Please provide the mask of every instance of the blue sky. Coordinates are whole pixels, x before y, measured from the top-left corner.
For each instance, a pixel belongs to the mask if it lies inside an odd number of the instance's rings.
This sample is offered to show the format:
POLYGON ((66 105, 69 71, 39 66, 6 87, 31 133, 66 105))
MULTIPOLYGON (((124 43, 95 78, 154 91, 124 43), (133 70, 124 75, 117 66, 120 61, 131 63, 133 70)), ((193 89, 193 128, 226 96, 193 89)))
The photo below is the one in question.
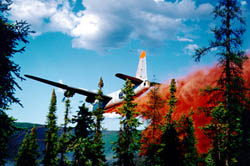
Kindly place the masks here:
MULTIPOLYGON (((216 59, 212 56, 208 56, 202 59, 201 63, 195 63, 192 58, 193 49, 208 45, 208 41, 213 38, 212 34, 209 29, 215 25, 211 13, 217 1, 201 0, 172 0, 168 1, 160 0, 107 0, 103 1, 97 0, 14 0, 9 13, 9 19, 14 20, 27 20, 31 25, 31 29, 37 31, 29 37, 29 42, 24 53, 15 56, 14 61, 21 66, 21 75, 30 74, 69 85, 86 89, 91 91, 95 91, 100 77, 102 76, 104 81, 104 93, 106 94, 121 88, 124 82, 113 76, 118 72, 134 76, 135 74, 141 50, 146 50, 147 58, 148 78, 152 80, 154 74, 158 82, 163 82, 173 78, 180 78, 197 69, 203 66, 212 65, 216 63, 216 59)), ((54 87, 28 79, 25 81, 18 81, 23 90, 21 91, 17 90, 16 95, 21 101, 24 106, 23 108, 17 105, 12 105, 9 114, 14 117, 20 122, 45 123, 52 91, 54 87)), ((64 103, 62 102, 63 94, 62 90, 56 89, 57 99, 57 114, 59 123, 63 122, 64 103)), ((103 125, 109 129, 119 129, 119 120, 108 114, 103 125)), ((242 6, 247 24, 250 23, 249 14, 250 2, 247 0, 238 1, 242 6)), ((76 94, 71 100, 73 105, 71 111, 74 115, 78 107, 85 98, 76 94)), ((250 26, 248 25, 247 30, 244 36, 244 42, 243 49, 247 50, 250 49, 250 26)))

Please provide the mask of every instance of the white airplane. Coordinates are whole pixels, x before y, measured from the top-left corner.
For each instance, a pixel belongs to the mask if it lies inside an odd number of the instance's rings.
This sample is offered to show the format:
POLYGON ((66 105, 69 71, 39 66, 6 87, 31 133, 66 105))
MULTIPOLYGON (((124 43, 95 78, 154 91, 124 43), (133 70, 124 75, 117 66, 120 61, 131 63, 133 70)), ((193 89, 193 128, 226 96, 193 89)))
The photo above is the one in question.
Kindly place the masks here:
MULTIPOLYGON (((134 85, 134 92, 136 96, 137 97, 138 97, 144 93, 152 86, 159 83, 157 83, 148 81, 147 78, 146 58, 146 54, 143 50, 140 55, 139 63, 137 69, 136 76, 134 77, 119 73, 118 72, 115 76, 119 78, 124 80, 129 79, 134 85)), ((86 96, 86 102, 93 104, 94 102, 94 109, 97 107, 96 100, 97 93, 92 92, 78 88, 76 88, 63 84, 51 81, 41 78, 29 75, 23 75, 26 77, 54 86, 58 87, 67 91, 64 92, 65 97, 71 97, 76 93, 86 96)), ((123 99, 123 94, 121 90, 119 90, 107 95, 102 95, 103 100, 102 102, 102 106, 104 110, 110 109, 111 108, 122 103, 123 99)))

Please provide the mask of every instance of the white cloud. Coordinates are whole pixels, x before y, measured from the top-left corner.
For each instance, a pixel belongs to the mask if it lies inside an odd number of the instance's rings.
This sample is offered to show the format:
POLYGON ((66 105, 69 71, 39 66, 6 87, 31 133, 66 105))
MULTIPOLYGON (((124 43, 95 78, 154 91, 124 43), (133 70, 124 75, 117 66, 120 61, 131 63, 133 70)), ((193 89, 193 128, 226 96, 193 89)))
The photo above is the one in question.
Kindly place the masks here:
POLYGON ((52 15, 56 13, 57 9, 57 4, 56 2, 52 0, 49 2, 45 2, 37 0, 31 0, 33 1, 25 0, 15 0, 10 7, 11 8, 10 15, 10 19, 17 20, 27 20, 30 25, 31 23, 33 30, 34 28, 37 32, 38 33, 34 35, 36 36, 40 34, 44 26, 45 28, 46 26, 46 22, 45 20, 50 18, 52 15))
POLYGON ((110 113, 104 113, 104 117, 106 118, 115 119, 113 118, 118 118, 122 117, 118 114, 114 112, 110 113))
POLYGON ((156 2, 164 2, 164 0, 153 0, 156 2))
POLYGON ((57 9, 57 12, 50 17, 50 23, 48 25, 50 31, 57 31, 65 33, 70 35, 72 30, 73 29, 74 29, 76 24, 78 23, 77 20, 78 18, 69 10, 70 8, 66 6, 64 6, 60 9, 57 9))
POLYGON ((241 1, 241 5, 243 6, 247 5, 247 2, 245 1, 241 1))
MULTIPOLYGON (((145 44, 149 44, 153 47, 157 44, 162 43, 167 40, 192 41, 191 39, 183 38, 177 38, 178 34, 185 33, 187 28, 185 24, 185 20, 197 20, 207 18, 213 9, 212 4, 204 3, 197 6, 193 0, 184 0, 172 2, 161 0, 121 0, 117 1, 111 0, 107 0, 100 5, 100 0, 82 0, 82 3, 85 8, 85 10, 75 12, 73 11, 74 7, 68 0, 63 1, 61 0, 15 0, 11 7, 10 18, 19 20, 21 19, 26 20, 31 24, 33 29, 37 31, 37 35, 47 32, 61 32, 73 37, 72 44, 73 47, 83 48, 93 50, 104 50, 113 48, 122 47, 132 39, 138 40, 145 44)), ((73 1, 74 6, 76 1, 73 1)))
POLYGON ((203 4, 202 4, 197 8, 196 13, 199 17, 205 17, 212 12, 213 8, 214 7, 210 4, 207 3, 203 4))
POLYGON ((194 53, 195 49, 199 48, 197 44, 189 44, 185 47, 184 52, 189 55, 195 54, 194 53))
POLYGON ((179 41, 188 42, 193 42, 193 40, 188 38, 181 37, 177 36, 177 40, 179 41))

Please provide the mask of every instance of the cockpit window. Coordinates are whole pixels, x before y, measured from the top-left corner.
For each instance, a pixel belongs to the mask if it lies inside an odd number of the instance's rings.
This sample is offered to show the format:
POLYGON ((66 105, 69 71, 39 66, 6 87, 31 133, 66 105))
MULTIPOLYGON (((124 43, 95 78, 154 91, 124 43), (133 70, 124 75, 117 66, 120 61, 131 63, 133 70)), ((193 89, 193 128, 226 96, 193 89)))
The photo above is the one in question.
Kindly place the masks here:
POLYGON ((122 93, 124 92, 120 92, 119 95, 119 99, 122 99, 124 94, 122 93))

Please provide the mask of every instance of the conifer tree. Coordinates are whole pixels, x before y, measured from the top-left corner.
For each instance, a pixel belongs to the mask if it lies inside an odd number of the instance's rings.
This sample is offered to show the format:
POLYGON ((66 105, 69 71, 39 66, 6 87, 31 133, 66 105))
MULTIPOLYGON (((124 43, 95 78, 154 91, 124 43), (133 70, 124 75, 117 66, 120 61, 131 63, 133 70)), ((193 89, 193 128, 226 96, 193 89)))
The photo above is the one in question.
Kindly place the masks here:
POLYGON ((94 121, 92 117, 92 113, 88 111, 88 108, 86 108, 84 102, 83 104, 80 108, 79 106, 79 111, 77 112, 77 116, 75 116, 72 120, 73 123, 77 123, 74 129, 75 134, 72 139, 72 143, 73 141, 72 147, 71 147, 74 153, 73 158, 74 156, 73 165, 73 166, 92 165, 92 161, 94 160, 95 156, 95 152, 93 140, 94 128, 94 121))
POLYGON ((219 122, 224 121, 222 125, 226 125, 228 130, 221 133, 211 133, 214 135, 213 144, 221 148, 214 147, 216 151, 214 158, 216 165, 239 165, 237 164, 249 165, 250 161, 248 156, 250 156, 249 147, 249 141, 250 135, 249 131, 250 123, 245 119, 249 119, 249 110, 246 110, 245 106, 244 83, 242 76, 242 66, 247 57, 242 49, 242 36, 245 31, 245 23, 242 17, 242 12, 240 8, 240 2, 236 0, 220 0, 213 12, 214 16, 218 24, 212 31, 215 38, 208 47, 201 48, 197 49, 194 56, 196 61, 200 61, 201 57, 207 53, 212 49, 217 48, 216 54, 219 58, 219 64, 222 69, 221 77, 218 80, 217 87, 208 89, 208 91, 215 93, 217 96, 221 96, 221 100, 218 101, 218 97, 214 100, 215 110, 211 111, 213 122, 219 122), (214 111, 219 112, 220 116, 213 117, 214 111), (222 109, 219 103, 223 104, 224 108, 222 109), (218 141, 216 137, 218 137, 223 140, 218 141), (249 163, 244 163, 247 159, 249 163), (215 156, 224 156, 219 158, 215 156))
POLYGON ((124 154, 123 149, 125 149, 126 148, 124 142, 124 137, 123 132, 121 127, 120 126, 119 135, 118 133, 118 138, 117 142, 114 142, 113 145, 113 149, 112 149, 115 153, 114 159, 115 158, 118 160, 113 164, 116 165, 121 166, 123 165, 123 161, 122 159, 124 158, 124 154))
POLYGON ((45 143, 46 145, 45 150, 45 154, 42 162, 44 166, 55 166, 59 164, 57 164, 58 146, 58 128, 56 124, 56 120, 57 120, 55 113, 56 113, 56 96, 54 88, 53 90, 50 104, 49 111, 49 112, 47 116, 46 129, 47 127, 45 143))
POLYGON ((38 158, 39 154, 37 150, 38 150, 38 145, 36 141, 36 127, 33 127, 30 133, 26 133, 26 134, 22 143, 20 147, 19 148, 18 155, 16 159, 16 166, 28 166, 26 165, 33 166, 38 166, 38 158))
POLYGON ((17 103, 21 105, 20 100, 14 96, 16 88, 21 89, 15 79, 16 78, 23 80, 25 79, 20 76, 20 66, 12 60, 13 56, 17 53, 22 53, 25 51, 25 47, 20 47, 20 44, 27 44, 28 40, 26 39, 31 32, 30 27, 25 21, 18 21, 14 22, 14 23, 6 18, 10 6, 12 4, 12 0, 1 0, 0 3, 0 45, 1 45, 0 50, 0 69, 1 67, 0 74, 0 111, 8 109, 9 105, 13 103, 17 103))
POLYGON ((143 137, 141 143, 143 144, 147 144, 146 147, 147 147, 146 152, 146 160, 148 164, 153 166, 159 163, 159 157, 158 152, 160 148, 159 139, 156 133, 159 133, 161 129, 160 127, 160 123, 162 119, 160 112, 160 110, 164 105, 165 101, 161 99, 159 92, 159 86, 157 85, 153 87, 149 93, 148 105, 150 110, 146 112, 150 112, 151 115, 150 124, 147 129, 146 129, 142 132, 147 132, 148 129, 150 133, 149 139, 144 139, 143 137))
POLYGON ((165 102, 161 99, 159 92, 159 86, 156 86, 152 88, 152 89, 149 93, 149 99, 148 103, 152 113, 152 117, 150 122, 151 122, 150 124, 152 127, 153 128, 152 135, 153 144, 157 143, 156 142, 155 134, 159 128, 159 124, 161 120, 160 110, 164 105, 165 102))
POLYGON ((68 99, 66 99, 65 104, 65 110, 64 119, 63 132, 60 138, 59 139, 59 149, 60 157, 59 166, 66 166, 70 165, 70 162, 68 161, 66 156, 65 155, 68 151, 70 142, 70 138, 69 129, 68 125, 70 121, 69 117, 70 105, 70 100, 68 99))
POLYGON ((6 158, 8 157, 7 152, 7 146, 9 138, 15 131, 16 130, 15 123, 15 119, 11 117, 8 116, 5 112, 0 110, 0 142, 0 165, 4 165, 6 162, 6 158))
POLYGON ((188 116, 183 115, 180 120, 179 124, 179 128, 181 128, 179 132, 179 134, 184 136, 184 137, 181 143, 182 143, 181 151, 183 156, 182 157, 183 161, 183 165, 188 166, 198 166, 199 164, 199 159, 196 147, 196 143, 197 143, 194 133, 194 126, 192 117, 193 111, 191 110, 188 116))
POLYGON ((16 89, 21 89, 21 88, 16 81, 16 78, 22 80, 23 80, 20 74, 20 66, 13 61, 13 58, 16 53, 22 53, 25 51, 25 47, 21 47, 20 45, 24 45, 28 43, 27 37, 30 33, 30 26, 24 21, 19 21, 13 22, 7 19, 8 12, 10 9, 10 5, 12 4, 12 0, 1 0, 0 3, 0 127, 0 165, 4 165, 6 163, 5 159, 7 158, 7 146, 10 135, 14 133, 15 129, 14 124, 14 119, 8 116, 6 112, 11 104, 16 103, 21 105, 20 101, 15 95, 16 89))
POLYGON ((126 166, 128 165, 133 166, 135 165, 134 160, 134 158, 136 154, 139 149, 139 133, 137 129, 137 126, 138 128, 140 124, 138 120, 139 119, 136 119, 137 114, 135 109, 137 104, 133 102, 133 98, 135 95, 131 81, 127 79, 124 87, 122 90, 123 95, 124 93, 123 100, 123 105, 120 111, 122 117, 120 122, 121 126, 118 140, 114 149, 116 154, 117 161, 116 164, 120 166, 126 166))
POLYGON ((172 114, 175 110, 177 99, 175 96, 176 88, 176 84, 175 79, 173 79, 171 80, 170 89, 170 97, 168 101, 169 109, 167 114, 165 118, 166 118, 165 126, 163 128, 163 133, 161 137, 161 140, 162 148, 159 154, 160 159, 161 161, 161 165, 164 166, 170 166, 174 165, 177 166, 182 165, 181 148, 181 143, 177 132, 176 129, 177 124, 175 123, 177 122, 172 119, 172 114))
POLYGON ((104 119, 104 115, 103 117, 104 111, 102 105, 103 101, 102 96, 103 94, 102 89, 104 85, 103 82, 102 77, 101 77, 98 85, 99 89, 98 90, 98 96, 96 97, 97 101, 97 107, 94 111, 93 109, 93 114, 95 118, 96 122, 95 123, 95 131, 94 140, 95 148, 96 152, 94 154, 96 155, 94 161, 93 160, 93 165, 100 166, 104 165, 105 160, 106 161, 104 153, 104 144, 102 140, 102 131, 101 123, 104 119))
POLYGON ((211 124, 209 124, 203 127, 204 132, 208 137, 209 138, 213 140, 212 142, 213 144, 213 149, 209 151, 212 156, 212 159, 215 164, 218 165, 225 165, 225 157, 226 159, 225 152, 225 148, 223 151, 222 149, 224 145, 224 141, 228 140, 227 139, 227 136, 229 131, 228 127, 228 123, 226 119, 225 113, 226 111, 224 106, 221 102, 218 106, 214 107, 211 111, 212 121, 211 119, 211 124))

